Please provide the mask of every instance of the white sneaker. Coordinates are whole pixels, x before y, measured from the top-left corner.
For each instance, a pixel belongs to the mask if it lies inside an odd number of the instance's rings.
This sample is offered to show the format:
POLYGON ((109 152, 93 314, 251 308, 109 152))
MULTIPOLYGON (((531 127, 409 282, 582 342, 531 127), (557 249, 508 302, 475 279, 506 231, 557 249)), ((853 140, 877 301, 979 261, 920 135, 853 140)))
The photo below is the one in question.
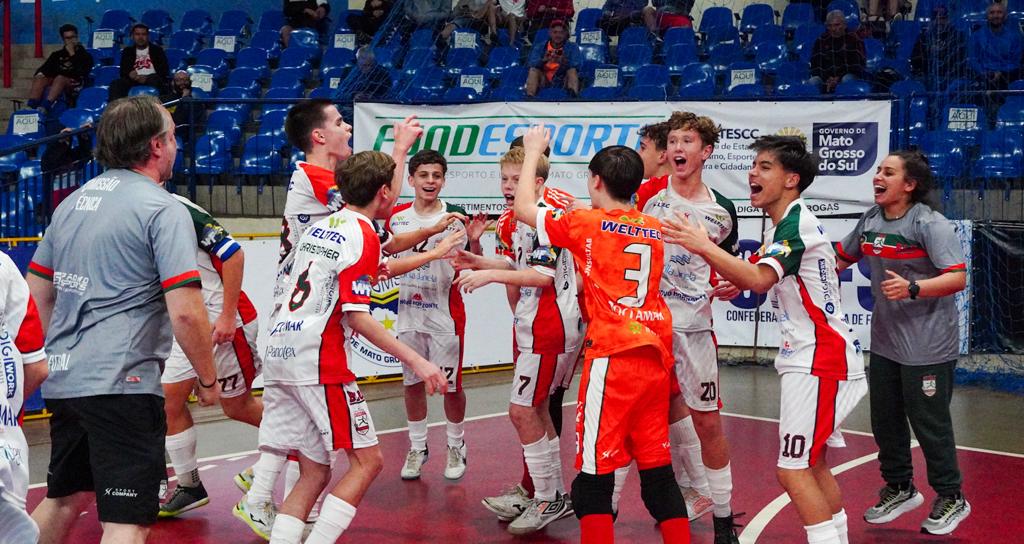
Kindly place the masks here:
POLYGON ((687 511, 689 520, 693 521, 713 511, 714 505, 713 501, 710 496, 703 495, 695 489, 688 487, 681 487, 680 490, 683 496, 687 511))
POLYGON ((410 450, 407 455, 405 463, 401 471, 401 478, 404 480, 415 480, 420 478, 422 466, 428 459, 428 449, 422 450, 410 450))
POLYGON ((271 532, 276 514, 276 509, 273 503, 269 501, 264 503, 255 509, 250 509, 246 496, 243 496, 239 502, 233 507, 232 514, 242 521, 256 534, 264 539, 269 541, 271 532))
POLYGON ((563 495, 552 501, 539 501, 534 499, 522 514, 510 523, 507 530, 511 535, 525 535, 538 531, 552 522, 562 518, 570 507, 566 502, 563 495))
POLYGON ((499 520, 508 522, 513 520, 520 516, 530 504, 531 500, 526 491, 520 484, 517 484, 500 495, 493 497, 486 497, 481 501, 484 506, 493 513, 496 514, 499 520))
POLYGON ((243 494, 248 493, 252 486, 254 481, 254 468, 251 466, 233 477, 233 481, 237 488, 242 491, 243 494))
POLYGON ((466 453, 467 449, 465 442, 463 441, 462 445, 458 447, 448 446, 447 461, 446 467, 444 473, 446 479, 455 481, 461 479, 465 473, 466 469, 467 457, 466 453))

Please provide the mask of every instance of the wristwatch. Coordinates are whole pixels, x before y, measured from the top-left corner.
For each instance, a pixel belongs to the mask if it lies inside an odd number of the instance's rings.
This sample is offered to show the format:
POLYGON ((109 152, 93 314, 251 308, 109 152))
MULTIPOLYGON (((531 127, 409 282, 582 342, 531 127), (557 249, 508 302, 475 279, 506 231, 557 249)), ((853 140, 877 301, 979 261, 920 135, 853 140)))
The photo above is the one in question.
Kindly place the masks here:
POLYGON ((915 281, 911 281, 908 286, 909 298, 912 300, 916 300, 919 294, 920 290, 920 285, 915 281))

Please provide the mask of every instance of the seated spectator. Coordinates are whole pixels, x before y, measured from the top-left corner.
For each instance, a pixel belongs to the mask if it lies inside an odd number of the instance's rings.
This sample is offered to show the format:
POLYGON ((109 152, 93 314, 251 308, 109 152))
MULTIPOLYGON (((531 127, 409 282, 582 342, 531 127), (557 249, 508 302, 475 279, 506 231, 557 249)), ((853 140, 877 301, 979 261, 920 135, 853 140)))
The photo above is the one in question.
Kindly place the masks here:
POLYGON ((508 30, 510 43, 515 44, 518 34, 520 28, 524 28, 526 23, 526 0, 498 0, 497 6, 491 10, 492 16, 491 26, 495 28, 499 25, 506 27, 508 30))
POLYGON ((843 11, 834 10, 828 13, 826 20, 826 32, 816 40, 813 46, 811 60, 811 75, 810 82, 824 88, 825 93, 832 93, 840 82, 861 78, 865 74, 866 62, 866 54, 862 39, 852 32, 847 32, 847 24, 843 11))
POLYGON ((639 26, 643 24, 643 11, 647 4, 647 0, 607 0, 602 8, 603 12, 598 24, 601 29, 609 36, 618 36, 622 29, 631 26, 639 26))
POLYGON ((451 17, 451 0, 407 0, 404 4, 404 17, 399 26, 398 32, 403 35, 407 35, 416 29, 425 28, 430 28, 437 31, 444 27, 451 17))
POLYGON ((692 21, 690 14, 695 0, 652 0, 652 5, 644 7, 642 11, 644 23, 652 34, 659 35, 666 29, 674 27, 692 27, 692 21))
POLYGON ((490 44, 492 36, 496 36, 496 28, 492 26, 496 23, 493 13, 495 6, 493 0, 458 0, 453 9, 451 19, 446 23, 441 32, 440 37, 441 44, 447 44, 452 33, 456 30, 475 30, 483 36, 485 43, 490 44))
POLYGON ((949 82, 963 73, 966 55, 966 41, 963 35, 949 20, 947 6, 939 5, 933 9, 931 22, 915 43, 911 58, 911 66, 914 76, 923 76, 923 80, 928 82, 931 90, 945 89, 949 82))
POLYGON ((149 43, 149 28, 145 24, 137 23, 132 28, 133 45, 124 48, 121 55, 120 66, 120 78, 112 82, 109 89, 109 101, 125 97, 133 86, 147 85, 157 88, 161 94, 166 90, 166 82, 169 76, 169 64, 164 50, 160 46, 149 43))
MULTIPOLYGON (((206 114, 204 106, 191 103, 173 103, 166 107, 171 112, 176 128, 175 134, 184 141, 189 141, 189 124, 200 126, 204 124, 206 114)), ((190 76, 186 70, 177 70, 172 79, 169 93, 160 96, 161 102, 168 103, 192 96, 192 86, 190 76)))
POLYGON ((970 56, 973 68, 984 81, 988 89, 993 90, 1007 89, 1009 83, 1019 78, 1021 72, 1022 48, 1022 36, 1016 24, 1006 25, 1006 7, 1000 3, 991 3, 986 12, 987 24, 973 33, 970 39, 970 56))
POLYGON ((375 54, 372 48, 368 45, 360 48, 356 54, 356 61, 359 72, 358 77, 354 78, 355 82, 351 90, 353 100, 367 100, 382 99, 387 97, 392 85, 391 77, 388 70, 376 63, 375 54))
POLYGON ((562 21, 567 25, 570 23, 575 13, 574 5, 572 0, 526 0, 526 15, 531 31, 531 38, 537 29, 544 28, 548 28, 553 21, 558 20, 562 21))
POLYGON ((289 44, 290 35, 293 30, 301 28, 309 28, 321 33, 326 33, 326 18, 330 11, 329 3, 325 0, 284 0, 283 12, 285 19, 285 24, 280 30, 282 42, 286 48, 289 44))
POLYGON ((36 72, 34 76, 27 103, 29 108, 38 108, 45 113, 63 93, 67 93, 70 101, 76 97, 92 67, 93 61, 92 57, 78 41, 78 30, 74 25, 66 24, 59 28, 64 47, 52 53, 36 72), (41 98, 48 85, 50 89, 45 99, 41 98))
POLYGON ((389 15, 394 4, 394 0, 367 0, 361 14, 349 16, 348 23, 352 30, 356 31, 358 43, 366 43, 372 40, 372 38, 380 28, 389 15))
POLYGON ((541 87, 558 86, 564 87, 573 96, 577 96, 579 92, 578 70, 581 62, 581 56, 578 46, 574 43, 568 41, 568 28, 565 22, 560 20, 554 20, 549 27, 549 38, 547 43, 542 46, 533 48, 529 61, 529 70, 526 87, 527 95, 533 97, 541 87))

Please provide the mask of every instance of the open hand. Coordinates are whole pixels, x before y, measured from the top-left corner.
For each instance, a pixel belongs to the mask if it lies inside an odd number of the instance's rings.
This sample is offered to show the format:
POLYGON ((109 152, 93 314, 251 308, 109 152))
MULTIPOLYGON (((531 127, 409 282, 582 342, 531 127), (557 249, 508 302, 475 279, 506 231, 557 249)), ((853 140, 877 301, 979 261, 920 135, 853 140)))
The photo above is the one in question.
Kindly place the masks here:
POLYGON ((664 241, 682 246, 693 253, 700 255, 707 251, 709 246, 714 245, 709 238, 706 230, 702 223, 676 211, 675 216, 662 219, 663 227, 664 241))

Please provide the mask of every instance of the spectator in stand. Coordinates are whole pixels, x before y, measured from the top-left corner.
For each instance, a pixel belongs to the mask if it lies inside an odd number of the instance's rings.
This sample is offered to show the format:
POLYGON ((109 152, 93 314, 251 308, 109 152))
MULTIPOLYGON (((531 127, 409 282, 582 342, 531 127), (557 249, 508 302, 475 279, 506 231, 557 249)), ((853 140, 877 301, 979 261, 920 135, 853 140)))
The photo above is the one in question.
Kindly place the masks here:
POLYGON ((625 28, 631 26, 640 26, 644 23, 643 11, 647 6, 647 0, 607 0, 602 8, 603 12, 598 24, 601 29, 609 36, 617 36, 625 28))
POLYGON ((404 35, 420 28, 431 28, 436 31, 441 29, 451 17, 452 8, 450 0, 407 0, 404 4, 404 20, 400 23, 398 31, 404 35))
POLYGON ((974 32, 970 39, 970 51, 971 65, 990 90, 1002 90, 1007 88, 1009 83, 1018 79, 1021 73, 1021 64, 1023 49, 1021 32, 1015 23, 1011 25, 1005 25, 1006 17, 1006 8, 1004 4, 994 2, 986 9, 987 25, 974 32))
POLYGON ((509 43, 515 44, 518 33, 520 28, 524 28, 527 22, 526 17, 526 0, 498 0, 496 7, 491 10, 491 15, 490 26, 496 29, 499 25, 504 26, 508 29, 509 39, 509 43))
POLYGON ((658 36, 665 30, 672 27, 692 27, 692 20, 690 13, 694 4, 694 0, 652 0, 652 5, 643 8, 642 13, 644 23, 653 35, 658 36))
POLYGON ((123 49, 120 62, 120 78, 112 82, 109 89, 109 101, 127 96, 132 87, 143 85, 155 87, 162 93, 166 90, 166 82, 169 77, 169 65, 165 52, 160 46, 149 42, 149 28, 145 24, 137 23, 132 28, 132 34, 133 44, 123 49))
POLYGON ((392 81, 388 70, 376 63, 375 54, 369 45, 361 47, 357 52, 356 57, 357 66, 360 73, 352 88, 352 96, 354 100, 370 100, 386 98, 391 88, 392 81))
MULTIPOLYGON (((167 109, 171 112, 176 128, 176 135, 184 141, 189 141, 189 124, 204 125, 206 113, 204 106, 188 103, 177 103, 169 105, 167 109)), ((177 70, 172 78, 170 92, 161 96, 161 102, 167 103, 192 96, 192 88, 190 76, 186 70, 177 70)))
POLYGON ((379 29, 390 13, 394 4, 394 0, 367 0, 361 14, 349 16, 348 23, 352 30, 356 31, 358 43, 365 43, 369 42, 379 29))
MULTIPOLYGON (((526 0, 526 16, 531 29, 548 28, 554 20, 558 20, 562 21, 567 25, 570 23, 575 13, 574 5, 572 0, 526 0)), ((531 32, 531 36, 536 32, 531 32)))
POLYGON ((78 30, 74 25, 64 24, 59 29, 63 42, 63 47, 52 53, 34 75, 27 105, 31 108, 39 108, 46 113, 52 105, 66 91, 70 100, 76 97, 92 67, 93 61, 92 57, 78 41, 78 30), (45 99, 42 98, 44 90, 49 86, 49 91, 45 99))
POLYGON ((300 28, 309 28, 321 33, 326 33, 326 18, 330 11, 329 3, 325 0, 284 0, 283 12, 285 17, 285 24, 280 31, 283 44, 288 48, 291 31, 300 28))
POLYGON ((966 56, 966 40, 961 32, 949 20, 947 6, 939 5, 933 9, 931 22, 915 43, 911 58, 912 70, 915 76, 922 76, 932 90, 945 89, 948 83, 962 73, 966 56))
POLYGON ((475 30, 481 34, 485 43, 490 44, 492 36, 496 36, 495 19, 493 12, 495 8, 493 0, 458 0, 452 11, 452 16, 443 28, 440 37, 443 46, 447 44, 452 33, 456 30, 475 30))
POLYGON ((828 13, 826 21, 826 32, 814 43, 811 59, 811 76, 810 82, 824 88, 825 93, 832 93, 840 82, 857 79, 863 76, 866 66, 866 54, 862 39, 855 34, 847 31, 846 19, 842 11, 834 10, 828 13))
POLYGON ((564 87, 573 96, 577 96, 579 92, 579 84, 578 71, 581 61, 581 56, 578 46, 574 43, 568 42, 568 26, 563 20, 553 20, 549 26, 549 38, 546 44, 532 49, 529 61, 529 70, 526 87, 527 95, 533 97, 541 87, 558 86, 564 87))

